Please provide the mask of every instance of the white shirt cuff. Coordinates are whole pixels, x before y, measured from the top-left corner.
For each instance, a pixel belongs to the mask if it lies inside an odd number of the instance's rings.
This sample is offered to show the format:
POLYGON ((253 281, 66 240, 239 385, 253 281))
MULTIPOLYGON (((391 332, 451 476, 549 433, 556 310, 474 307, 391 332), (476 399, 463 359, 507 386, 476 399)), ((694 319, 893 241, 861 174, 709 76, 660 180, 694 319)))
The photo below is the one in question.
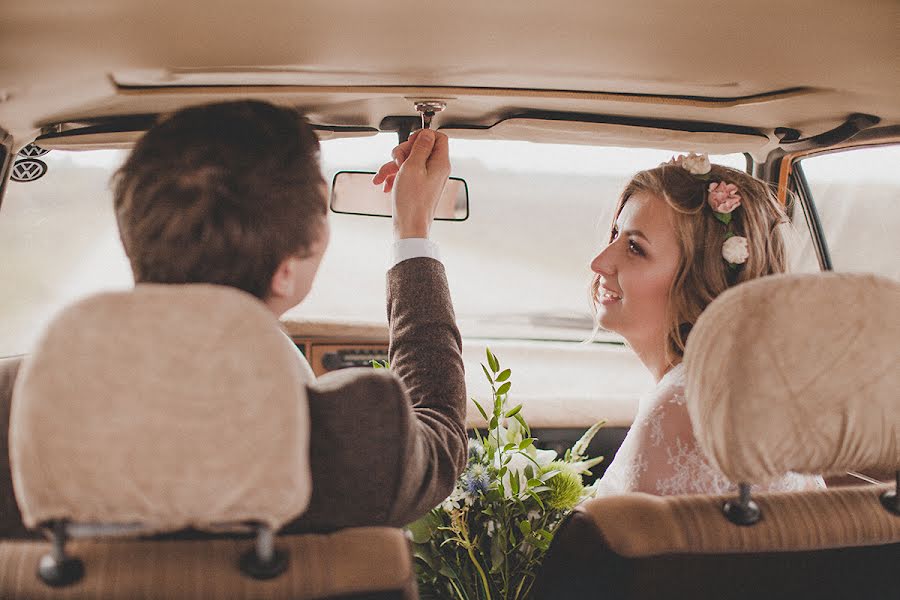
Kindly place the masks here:
POLYGON ((438 245, 434 242, 425 238, 406 238, 394 242, 392 250, 392 267, 405 260, 420 257, 428 257, 440 261, 440 254, 438 245))

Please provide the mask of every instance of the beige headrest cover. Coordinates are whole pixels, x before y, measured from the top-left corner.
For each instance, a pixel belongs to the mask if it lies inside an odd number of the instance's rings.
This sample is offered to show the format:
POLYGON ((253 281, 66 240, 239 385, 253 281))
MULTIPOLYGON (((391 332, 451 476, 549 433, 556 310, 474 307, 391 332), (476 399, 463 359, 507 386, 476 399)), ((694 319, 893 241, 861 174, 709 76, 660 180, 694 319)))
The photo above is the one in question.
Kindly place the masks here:
POLYGON ((900 466, 900 283, 873 275, 821 273, 804 275, 778 275, 748 282, 725 292, 703 312, 690 334, 685 355, 687 405, 698 442, 712 462, 734 482, 762 483, 790 471, 818 474, 867 469, 890 471, 900 466))
POLYGON ((276 528, 305 510, 312 490, 308 458, 309 420, 305 381, 296 349, 280 329, 276 317, 258 299, 235 289, 209 285, 142 285, 127 292, 105 293, 84 300, 64 310, 48 327, 19 375, 12 402, 10 428, 10 459, 15 491, 25 524, 32 527, 50 519, 65 518, 75 522, 147 525, 147 530, 160 531, 255 520, 276 528))

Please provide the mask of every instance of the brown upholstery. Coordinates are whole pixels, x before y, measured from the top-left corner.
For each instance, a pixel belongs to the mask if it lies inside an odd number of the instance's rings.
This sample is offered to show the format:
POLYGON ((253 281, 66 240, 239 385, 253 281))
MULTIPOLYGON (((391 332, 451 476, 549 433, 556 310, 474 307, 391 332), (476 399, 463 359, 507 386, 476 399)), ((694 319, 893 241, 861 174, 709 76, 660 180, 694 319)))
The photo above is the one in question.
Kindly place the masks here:
MULTIPOLYGON (((590 501, 590 510, 578 509, 560 526, 535 585, 535 598, 542 600, 577 599, 630 600, 794 600, 812 598, 817 600, 880 599, 894 598, 900 582, 900 536, 891 544, 842 547, 822 547, 816 550, 797 551, 769 550, 704 552, 704 543, 720 546, 713 537, 732 529, 725 537, 734 540, 752 536, 752 528, 746 532, 719 516, 720 524, 707 523, 680 541, 682 550, 628 557, 614 551, 592 513, 609 510, 607 522, 621 516, 618 534, 626 533, 630 525, 641 540, 631 549, 657 547, 656 535, 669 540, 684 533, 688 523, 659 522, 659 508, 648 505, 637 493, 620 499, 628 506, 624 515, 614 512, 623 505, 610 506, 613 496, 590 501)), ((807 515, 800 523, 824 523, 808 512, 818 509, 830 491, 793 494, 794 513, 807 515)), ((681 498, 681 509, 713 513, 725 498, 696 496, 681 498)), ((772 529, 796 530, 790 537, 802 536, 799 526, 770 512, 765 519, 778 521, 772 529)), ((860 518, 859 529, 846 531, 848 537, 865 534, 869 528, 860 518)), ((871 496, 873 488, 855 488, 856 495, 871 496)), ((768 505, 761 496, 759 502, 768 505)))
POLYGON ((245 599, 414 600, 417 595, 408 543, 401 530, 384 528, 359 528, 326 535, 281 536, 276 545, 290 552, 290 567, 286 573, 270 581, 259 582, 242 575, 237 566, 238 557, 252 547, 252 540, 162 541, 85 541, 69 543, 68 549, 85 563, 86 576, 79 584, 57 590, 48 587, 35 578, 35 567, 39 558, 48 552, 49 543, 0 541, 0 589, 3 599, 92 599, 191 600, 240 598, 245 599))
POLYGON ((685 496, 656 496, 639 493, 598 498, 577 508, 596 524, 611 552, 624 557, 640 557, 676 554, 744 553, 812 550, 827 548, 900 543, 900 518, 881 507, 879 495, 892 487, 868 485, 842 488, 832 491, 820 490, 798 493, 771 493, 755 497, 765 518, 752 527, 735 526, 722 515, 721 506, 727 497, 697 495, 685 496))

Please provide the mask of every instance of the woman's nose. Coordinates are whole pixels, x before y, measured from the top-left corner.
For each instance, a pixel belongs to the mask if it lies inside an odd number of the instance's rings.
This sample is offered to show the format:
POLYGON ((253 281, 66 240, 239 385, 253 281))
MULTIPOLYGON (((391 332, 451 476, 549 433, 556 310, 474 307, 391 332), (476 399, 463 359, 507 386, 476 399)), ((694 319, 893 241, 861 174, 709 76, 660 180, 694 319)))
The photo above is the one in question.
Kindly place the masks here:
POLYGON ((609 251, 612 245, 609 245, 600 252, 591 262, 590 267, 593 272, 606 276, 611 275, 614 271, 613 262, 611 259, 611 254, 609 251))

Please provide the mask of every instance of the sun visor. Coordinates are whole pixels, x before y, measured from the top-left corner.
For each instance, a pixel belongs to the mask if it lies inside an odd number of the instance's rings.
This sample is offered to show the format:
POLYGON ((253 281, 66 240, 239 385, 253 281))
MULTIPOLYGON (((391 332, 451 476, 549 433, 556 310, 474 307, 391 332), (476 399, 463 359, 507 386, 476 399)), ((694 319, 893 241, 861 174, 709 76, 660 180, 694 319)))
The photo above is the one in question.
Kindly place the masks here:
POLYGON ((624 147, 647 147, 677 151, 703 151, 713 154, 752 152, 766 145, 770 140, 761 134, 708 131, 689 131, 652 126, 567 120, 516 117, 504 120, 489 128, 462 128, 444 127, 439 130, 453 138, 468 139, 525 140, 542 143, 624 147))

